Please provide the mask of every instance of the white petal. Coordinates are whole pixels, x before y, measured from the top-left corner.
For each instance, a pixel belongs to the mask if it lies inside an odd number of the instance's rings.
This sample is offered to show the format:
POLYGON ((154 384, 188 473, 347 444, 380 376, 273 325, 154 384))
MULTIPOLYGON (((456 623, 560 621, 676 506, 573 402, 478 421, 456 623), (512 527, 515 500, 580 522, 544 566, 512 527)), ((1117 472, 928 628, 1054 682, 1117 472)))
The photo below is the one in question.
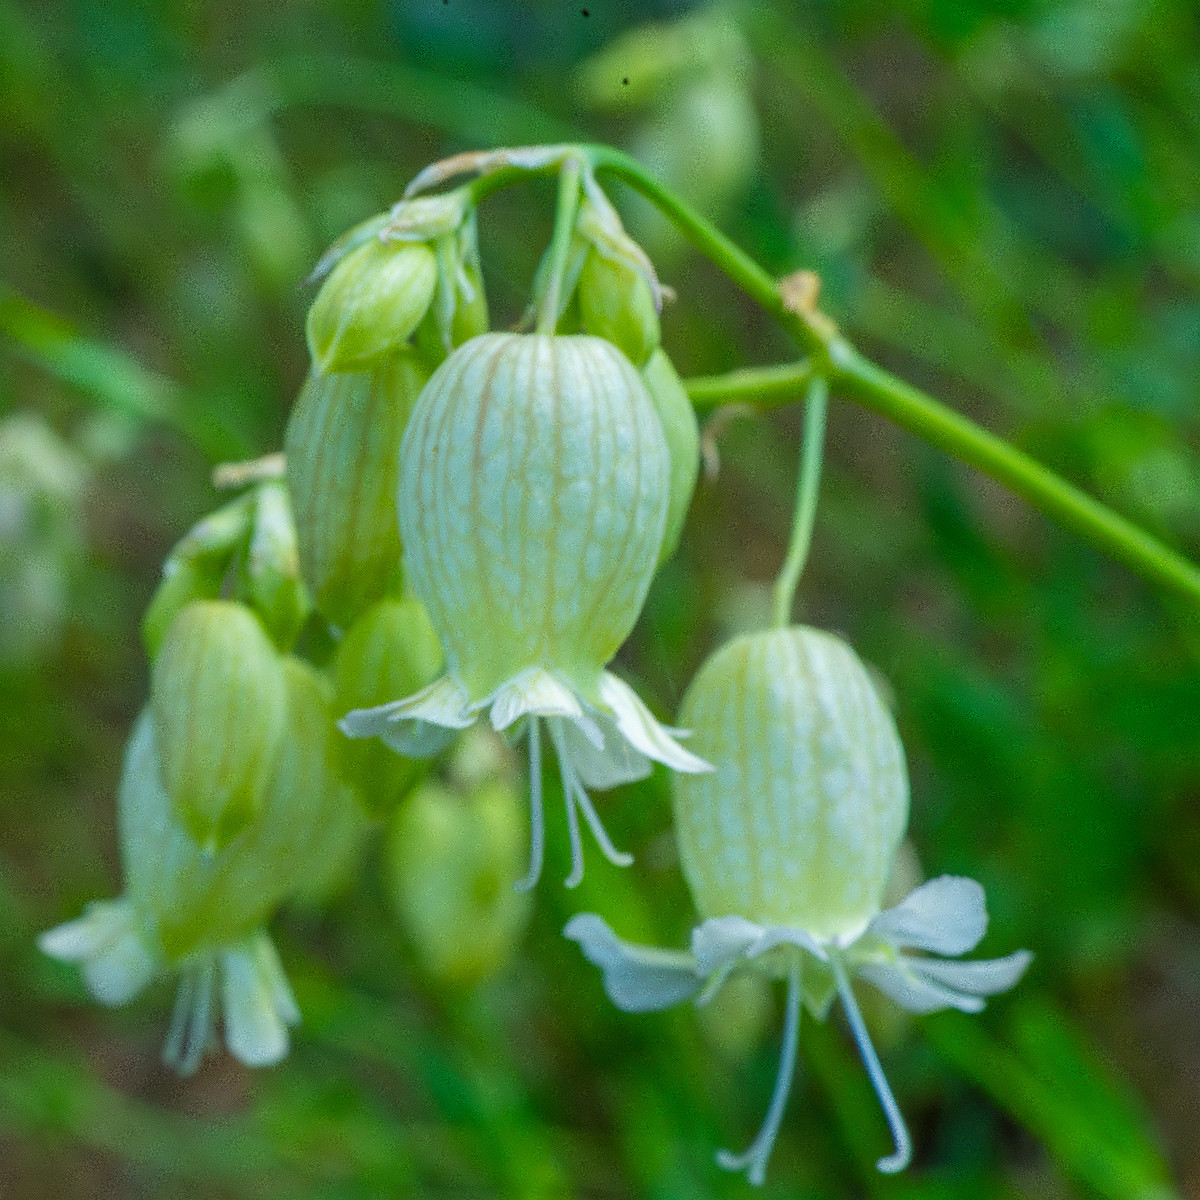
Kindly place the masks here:
POLYGON ((619 939, 602 918, 595 914, 585 913, 574 916, 564 928, 564 935, 578 942, 586 958, 601 969, 606 993, 617 1007, 628 1012, 658 1011, 670 1007, 695 995, 701 984, 693 957, 683 952, 639 945, 619 939))
POLYGON ((742 956, 766 935, 766 929, 739 916, 730 916, 707 919, 692 931, 691 947, 699 976, 706 977, 742 956))
POLYGON ((273 948, 263 934, 220 954, 223 971, 222 994, 226 1045, 234 1056, 247 1066, 266 1066, 280 1061, 288 1052, 289 1042, 286 1026, 299 1020, 299 1013, 273 948))
POLYGON ((756 943, 747 949, 746 954, 748 958, 758 957, 781 945, 794 945, 808 951, 821 961, 827 961, 828 956, 825 948, 807 931, 795 927, 785 926, 771 926, 763 929, 760 937, 756 943))
POLYGON ((1009 990, 1020 980, 1032 959, 1030 951, 1020 950, 1002 958, 970 961, 948 961, 901 956, 911 971, 925 979, 962 993, 979 996, 989 996, 1009 990))
POLYGON ((427 757, 437 753, 448 745, 457 730, 467 728, 475 722, 476 716, 470 709, 466 692, 451 675, 444 676, 410 697, 373 708, 353 710, 340 720, 339 727, 347 736, 354 738, 378 737, 399 753, 412 757, 427 757))
POLYGON ((971 1014, 982 1010, 984 1002, 977 997, 961 993, 924 978, 907 969, 902 959, 898 963, 874 962, 863 963, 854 967, 855 974, 871 983, 905 1009, 918 1014, 929 1013, 952 1007, 971 1014))
POLYGON ((600 699, 613 715, 620 733, 635 750, 678 771, 689 773, 702 773, 713 770, 713 766, 683 748, 673 738, 681 733, 661 725, 627 684, 607 672, 602 672, 599 687, 600 699))
POLYGON ((563 738, 574 768, 585 787, 603 790, 645 778, 651 771, 651 760, 632 747, 619 731, 615 720, 607 714, 597 712, 593 720, 590 715, 574 721, 563 721, 563 738), (594 731, 599 738, 599 746, 592 735, 594 731))
POLYGON ((66 962, 80 962, 82 975, 90 993, 99 1002, 108 1006, 116 1006, 127 1002, 145 986, 154 973, 154 961, 138 929, 129 903, 122 899, 90 904, 84 916, 47 931, 38 938, 39 948, 46 954, 66 962))
POLYGON ((944 955, 960 955, 973 949, 982 938, 987 926, 987 916, 983 889, 976 881, 963 877, 941 876, 917 888, 897 906, 881 912, 865 930, 897 948, 914 948, 944 955))
POLYGON ((545 669, 536 667, 527 669, 497 689, 491 698, 490 716, 493 727, 498 731, 505 729, 523 715, 578 717, 583 715, 582 706, 573 691, 545 669))

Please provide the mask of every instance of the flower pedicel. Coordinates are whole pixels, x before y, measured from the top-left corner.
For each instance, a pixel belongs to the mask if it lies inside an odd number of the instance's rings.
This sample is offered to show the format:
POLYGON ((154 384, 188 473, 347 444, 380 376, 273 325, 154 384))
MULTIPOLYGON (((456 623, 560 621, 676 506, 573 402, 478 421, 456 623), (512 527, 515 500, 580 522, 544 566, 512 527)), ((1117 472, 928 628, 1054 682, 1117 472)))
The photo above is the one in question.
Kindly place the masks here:
POLYGON ((862 664, 845 642, 811 628, 793 627, 739 637, 716 652, 700 670, 685 699, 680 717, 694 730, 696 749, 715 765, 714 773, 675 779, 675 814, 683 868, 702 919, 692 934, 690 954, 623 942, 597 914, 578 914, 564 930, 603 971, 606 992, 625 1011, 656 1011, 692 997, 703 1005, 735 970, 759 970, 788 981, 781 1064, 768 1113, 759 1134, 743 1155, 720 1151, 718 1163, 761 1184, 791 1086, 802 1002, 821 1020, 838 996, 894 1136, 895 1152, 877 1162, 882 1172, 900 1171, 911 1159, 911 1141, 865 1028, 850 986, 850 975, 866 979, 910 1011, 922 1013, 949 1007, 975 1013, 986 997, 1014 986, 1031 958, 1024 950, 996 960, 950 962, 936 956, 964 955, 982 939, 987 920, 982 889, 972 880, 944 875, 917 888, 900 905, 881 911, 882 897, 908 818, 908 788, 903 753, 895 727, 862 664))
POLYGON ((558 757, 566 803, 572 858, 569 887, 583 877, 580 812, 611 862, 631 861, 611 844, 586 792, 645 777, 654 759, 682 772, 704 772, 709 764, 681 747, 628 686, 604 669, 632 628, 642 607, 663 542, 670 488, 670 459, 663 428, 642 379, 621 352, 605 340, 589 336, 485 334, 457 348, 435 372, 416 403, 401 445, 398 514, 411 588, 424 605, 446 651, 447 672, 416 695, 346 715, 341 728, 352 737, 378 736, 404 755, 431 755, 486 711, 495 730, 506 730, 523 720, 529 740, 531 787, 531 865, 520 887, 531 888, 541 872, 544 844, 540 767, 540 735, 543 722, 558 757))

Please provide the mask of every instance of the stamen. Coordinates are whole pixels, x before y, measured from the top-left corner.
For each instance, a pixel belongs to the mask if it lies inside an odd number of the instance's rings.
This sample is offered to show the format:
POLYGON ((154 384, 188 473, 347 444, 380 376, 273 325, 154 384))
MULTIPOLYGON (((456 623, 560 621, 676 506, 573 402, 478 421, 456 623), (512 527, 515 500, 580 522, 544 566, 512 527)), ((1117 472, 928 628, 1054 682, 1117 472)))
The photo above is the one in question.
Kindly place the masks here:
POLYGON ((182 1075, 191 1075, 196 1071, 209 1043, 213 1025, 212 999, 214 990, 215 960, 210 957, 203 961, 186 967, 183 971, 163 1052, 163 1062, 182 1075))
POLYGON ((635 859, 632 854, 617 850, 607 834, 588 794, 581 781, 575 778, 576 788, 575 797, 587 823, 605 857, 613 864, 622 867, 631 865, 635 859))
POLYGON ((539 719, 531 715, 528 719, 529 766, 531 797, 530 823, 531 835, 530 864, 527 875, 514 885, 514 891, 527 892, 535 886, 540 876, 543 864, 545 839, 543 798, 542 793, 540 731, 539 719))
POLYGON ((912 1142, 904 1120, 886 1079, 850 986, 840 955, 831 951, 829 958, 841 1000, 856 1043, 872 1084, 882 1107, 894 1140, 895 1150, 893 1154, 877 1161, 876 1166, 880 1172, 890 1174, 897 1173, 908 1166, 912 1157, 912 1142))
POLYGON ((180 1066, 184 1040, 192 1010, 196 979, 194 968, 188 967, 183 970, 177 990, 170 1023, 162 1057, 164 1064, 178 1071, 180 1066))
POLYGON ((719 1151, 716 1156, 717 1164, 728 1171, 746 1170, 747 1177, 752 1184, 760 1187, 764 1181, 766 1166, 779 1130, 792 1083, 797 1053, 799 1025, 801 1012, 801 954, 797 949, 789 966, 785 1021, 778 1072, 769 1108, 760 1131, 749 1148, 742 1154, 736 1155, 726 1150, 719 1151))
POLYGON ((558 754, 567 818, 572 867, 570 872, 564 883, 567 888, 574 888, 581 882, 584 870, 582 843, 576 804, 576 793, 579 786, 562 738, 556 735, 555 742, 558 754))

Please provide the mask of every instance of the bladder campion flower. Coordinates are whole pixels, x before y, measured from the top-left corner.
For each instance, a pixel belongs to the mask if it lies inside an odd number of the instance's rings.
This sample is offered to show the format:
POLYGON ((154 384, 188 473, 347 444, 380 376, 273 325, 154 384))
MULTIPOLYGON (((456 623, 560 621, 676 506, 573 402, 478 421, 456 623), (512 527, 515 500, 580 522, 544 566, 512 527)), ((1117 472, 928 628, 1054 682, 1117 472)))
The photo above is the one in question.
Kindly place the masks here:
POLYGON ((473 339, 452 353, 421 391, 401 446, 398 513, 409 578, 446 650, 447 674, 414 696, 348 714, 341 726, 352 737, 379 736, 402 754, 433 754, 486 711, 497 731, 522 723, 528 736, 531 783, 531 865, 519 888, 530 889, 540 874, 544 847, 539 738, 543 723, 559 759, 573 860, 567 886, 578 884, 583 871, 580 812, 609 860, 626 865, 631 859, 613 847, 588 796, 588 787, 609 787, 647 775, 652 758, 685 773, 708 770, 707 763, 682 748, 628 686, 604 669, 632 628, 644 601, 663 540, 669 493, 669 457, 661 423, 639 374, 611 343, 591 336, 488 334, 473 339))
POLYGON ((902 1170, 911 1159, 911 1141, 865 1028, 850 986, 851 975, 866 979, 911 1012, 982 1009, 982 998, 1014 986, 1031 958, 1024 950, 996 960, 951 963, 939 957, 965 954, 983 938, 987 920, 982 888, 972 880, 944 875, 919 887, 897 906, 881 911, 883 895, 908 817, 908 786, 900 738, 862 663, 841 640, 810 628, 787 628, 743 636, 722 647, 704 664, 685 697, 680 717, 694 730, 696 748, 716 766, 713 774, 676 778, 675 813, 683 868, 702 920, 692 933, 690 954, 636 945, 620 940, 599 916, 580 913, 564 929, 603 972, 605 988, 613 1002, 627 1011, 652 1011, 692 998, 704 1004, 734 971, 752 969, 787 979, 786 1017, 778 1078, 763 1127, 745 1154, 718 1153, 719 1163, 761 1185, 790 1090, 802 1000, 816 1018, 824 1020, 835 996, 839 997, 895 1139, 895 1151, 876 1164, 883 1173, 902 1170))
POLYGON ((223 1012, 225 1041, 233 1055, 250 1067, 275 1063, 288 1052, 287 1026, 298 1023, 299 1011, 264 925, 281 901, 300 890, 324 865, 329 848, 345 841, 345 827, 359 819, 356 797, 331 771, 334 732, 323 680, 299 659, 286 657, 281 666, 287 694, 288 735, 249 822, 219 850, 200 846, 180 819, 164 785, 159 733, 152 706, 143 711, 130 738, 117 799, 125 892, 119 899, 91 904, 83 916, 43 933, 39 947, 54 958, 79 963, 90 993, 101 1003, 118 1006, 133 998, 154 976, 177 971, 181 977, 163 1060, 185 1075, 195 1070, 211 1041, 218 1008, 223 1012))

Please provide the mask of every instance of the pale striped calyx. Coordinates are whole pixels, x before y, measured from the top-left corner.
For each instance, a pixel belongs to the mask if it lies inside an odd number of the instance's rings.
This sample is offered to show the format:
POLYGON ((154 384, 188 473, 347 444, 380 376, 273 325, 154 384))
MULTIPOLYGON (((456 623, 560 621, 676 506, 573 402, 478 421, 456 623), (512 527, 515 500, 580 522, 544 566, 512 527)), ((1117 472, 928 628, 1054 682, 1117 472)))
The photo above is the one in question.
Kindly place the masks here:
POLYGON ((892 720, 860 660, 842 640, 811 628, 794 627, 741 636, 721 648, 704 664, 685 697, 680 718, 694 733, 693 748, 716 766, 712 774, 675 779, 675 817, 683 866, 698 908, 704 918, 735 914, 764 926, 785 926, 804 931, 819 941, 854 939, 879 912, 892 863, 908 819, 908 784, 902 747, 892 720))
POLYGON ((264 790, 275 765, 283 738, 287 707, 286 686, 280 658, 259 621, 247 608, 232 601, 192 601, 175 617, 153 665, 150 704, 158 734, 163 782, 181 822, 200 845, 220 848, 251 822, 262 806, 264 790))
POLYGON ((294 507, 301 569, 318 609, 334 624, 345 629, 371 604, 388 593, 399 578, 401 550, 395 503, 398 474, 398 448, 414 404, 428 373, 414 352, 403 350, 385 355, 367 370, 309 375, 288 421, 285 439, 287 481, 294 507))
POLYGON ((340 727, 351 737, 379 737, 403 755, 430 755, 486 711, 498 731, 522 721, 529 738, 531 782, 531 869, 521 886, 531 887, 540 873, 543 849, 539 722, 543 719, 561 769, 572 852, 571 886, 583 876, 579 815, 588 823, 606 856, 621 864, 630 860, 611 845, 586 791, 645 777, 654 759, 682 771, 706 771, 709 765, 680 746, 627 685, 603 669, 636 623, 662 544, 669 494, 669 455, 661 423, 641 378, 615 345, 591 336, 485 334, 453 351, 424 388, 406 430, 400 454, 398 513, 409 583, 428 614, 446 653, 446 675, 412 696, 348 713, 340 727))
POLYGON ((143 711, 131 735, 118 794, 118 819, 126 890, 120 899, 91 905, 83 917, 45 933, 39 942, 46 954, 80 963, 89 989, 100 1002, 119 1005, 134 996, 154 974, 176 971, 182 976, 164 1058, 183 1074, 195 1069, 209 1044, 218 1009, 223 1012, 226 1043, 233 1054, 249 1066, 277 1062, 288 1049, 287 1026, 299 1020, 299 1011, 263 926, 279 903, 322 872, 330 847, 341 844, 346 823, 360 820, 355 795, 334 773, 333 726, 325 682, 308 664, 286 656, 280 666, 286 703, 287 736, 265 784, 257 813, 239 832, 219 848, 201 846, 182 822, 164 783, 162 740, 152 706, 143 711))
POLYGON ((602 339, 497 333, 475 338, 449 356, 422 391, 401 446, 398 512, 411 580, 445 646, 449 666, 473 699, 481 698, 532 665, 554 671, 589 699, 597 698, 598 674, 630 632, 645 599, 661 543, 668 501, 669 463, 662 427, 641 379, 618 349, 602 339))
POLYGON ((660 562, 670 556, 677 547, 699 474, 700 458, 700 434, 695 411, 674 366, 662 347, 652 352, 641 374, 663 426, 670 457, 670 481, 668 511, 663 540, 659 555, 660 562))

